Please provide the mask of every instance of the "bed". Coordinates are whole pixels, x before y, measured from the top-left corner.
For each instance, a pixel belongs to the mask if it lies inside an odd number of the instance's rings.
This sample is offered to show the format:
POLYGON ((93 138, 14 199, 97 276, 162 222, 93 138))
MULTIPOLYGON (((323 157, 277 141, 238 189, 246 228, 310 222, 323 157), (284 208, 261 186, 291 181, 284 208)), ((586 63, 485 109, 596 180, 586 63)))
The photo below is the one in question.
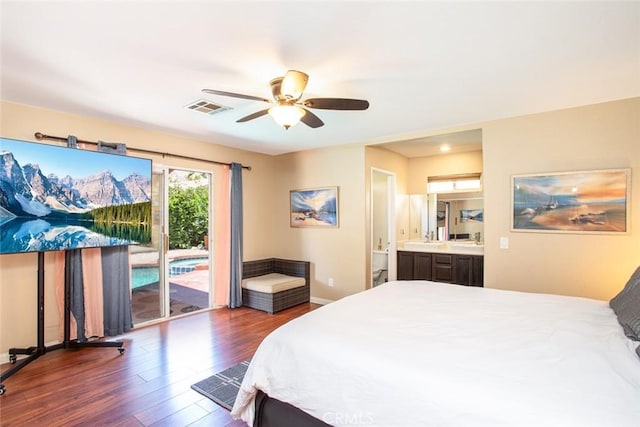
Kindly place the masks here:
MULTIPOLYGON (((311 312, 284 325, 266 337, 257 350, 245 376, 232 411, 233 418, 243 418, 249 425, 272 426, 330 425, 407 426, 510 426, 516 425, 547 426, 640 426, 640 354, 635 353, 639 343, 627 337, 608 301, 461 286, 425 281, 395 281, 342 299, 311 312), (300 416, 310 421, 286 421, 300 416)), ((623 309, 637 313, 639 309, 626 299, 620 303, 623 309)))

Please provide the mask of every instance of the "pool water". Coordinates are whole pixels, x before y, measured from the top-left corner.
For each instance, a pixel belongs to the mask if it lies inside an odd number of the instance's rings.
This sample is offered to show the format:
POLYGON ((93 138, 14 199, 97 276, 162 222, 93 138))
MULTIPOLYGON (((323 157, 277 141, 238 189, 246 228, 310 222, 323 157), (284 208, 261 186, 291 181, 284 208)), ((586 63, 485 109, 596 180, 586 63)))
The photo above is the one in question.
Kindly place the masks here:
MULTIPOLYGON (((131 287, 134 289, 150 284, 154 283, 159 281, 159 267, 132 267, 131 281, 132 279, 131 287)), ((208 259, 200 257, 202 258, 191 258, 175 260, 169 262, 169 277, 177 276, 195 270, 196 265, 207 263, 208 259)))
POLYGON ((181 259, 172 261, 169 264, 169 275, 170 277, 186 273, 195 270, 196 265, 202 264, 207 262, 207 258, 189 258, 185 259, 181 259))
POLYGON ((132 267, 131 279, 132 281, 131 285, 132 289, 134 289, 159 281, 159 268, 155 267, 132 267))

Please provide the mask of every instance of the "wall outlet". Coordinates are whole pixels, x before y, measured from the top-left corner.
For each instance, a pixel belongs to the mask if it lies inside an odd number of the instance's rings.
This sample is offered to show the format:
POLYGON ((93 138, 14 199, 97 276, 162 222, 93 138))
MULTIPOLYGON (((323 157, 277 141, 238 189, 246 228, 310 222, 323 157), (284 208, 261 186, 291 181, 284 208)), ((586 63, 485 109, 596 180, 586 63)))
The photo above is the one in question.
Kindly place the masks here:
POLYGON ((329 287, 333 287, 334 285, 334 279, 332 278, 328 278, 328 280, 327 284, 329 287))

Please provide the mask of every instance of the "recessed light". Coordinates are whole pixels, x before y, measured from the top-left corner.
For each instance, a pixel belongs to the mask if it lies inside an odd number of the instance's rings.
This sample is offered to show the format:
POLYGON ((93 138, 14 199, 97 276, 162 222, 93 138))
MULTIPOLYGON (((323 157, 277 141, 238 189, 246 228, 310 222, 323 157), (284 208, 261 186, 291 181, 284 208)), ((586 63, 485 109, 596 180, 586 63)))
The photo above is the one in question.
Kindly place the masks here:
POLYGON ((447 144, 444 144, 440 146, 440 151, 442 152, 446 152, 450 151, 451 147, 447 144))

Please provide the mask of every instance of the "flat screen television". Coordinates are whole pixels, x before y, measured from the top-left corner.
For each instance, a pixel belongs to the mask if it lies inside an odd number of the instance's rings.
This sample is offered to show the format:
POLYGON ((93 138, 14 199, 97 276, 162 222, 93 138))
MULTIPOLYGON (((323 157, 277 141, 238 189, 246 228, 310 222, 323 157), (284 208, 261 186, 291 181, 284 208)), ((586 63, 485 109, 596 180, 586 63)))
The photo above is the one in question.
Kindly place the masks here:
POLYGON ((0 138, 0 254, 49 251, 149 243, 151 239, 151 185, 152 161, 148 159, 4 138, 0 138))

